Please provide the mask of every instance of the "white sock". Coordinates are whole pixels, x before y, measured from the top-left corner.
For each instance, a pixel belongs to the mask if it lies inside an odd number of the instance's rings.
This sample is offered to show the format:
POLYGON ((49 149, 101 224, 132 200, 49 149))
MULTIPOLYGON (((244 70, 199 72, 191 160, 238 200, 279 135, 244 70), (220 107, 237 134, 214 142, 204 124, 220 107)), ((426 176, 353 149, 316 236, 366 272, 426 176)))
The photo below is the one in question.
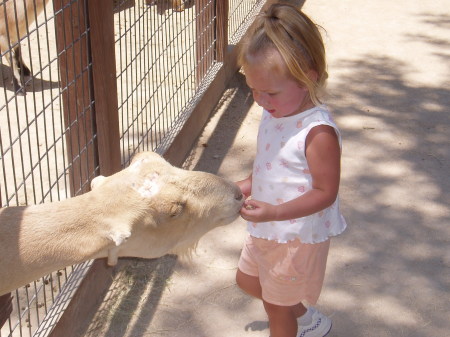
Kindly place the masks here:
POLYGON ((301 316, 297 318, 297 321, 300 326, 307 326, 311 324, 312 322, 312 317, 313 311, 310 306, 304 315, 301 316))

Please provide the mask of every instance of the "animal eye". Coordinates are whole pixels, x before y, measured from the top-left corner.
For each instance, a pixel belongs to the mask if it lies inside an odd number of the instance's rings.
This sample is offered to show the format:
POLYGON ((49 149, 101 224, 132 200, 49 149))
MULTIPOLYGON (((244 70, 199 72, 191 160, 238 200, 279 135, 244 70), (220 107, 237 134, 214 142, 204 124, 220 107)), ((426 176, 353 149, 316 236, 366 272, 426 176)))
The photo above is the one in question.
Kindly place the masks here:
POLYGON ((179 216, 183 211, 186 204, 185 202, 173 202, 170 211, 170 217, 174 218, 179 216))

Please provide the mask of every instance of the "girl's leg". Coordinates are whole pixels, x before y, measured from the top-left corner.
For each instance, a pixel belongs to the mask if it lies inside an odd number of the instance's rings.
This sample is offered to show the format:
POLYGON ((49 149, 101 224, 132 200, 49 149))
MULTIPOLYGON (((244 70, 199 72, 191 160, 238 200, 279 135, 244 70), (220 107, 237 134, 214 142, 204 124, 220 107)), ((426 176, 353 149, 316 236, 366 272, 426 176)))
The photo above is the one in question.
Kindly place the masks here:
POLYGON ((298 318, 302 316, 307 312, 307 309, 301 302, 291 307, 296 318, 298 318))
POLYGON ((241 289, 250 295, 263 301, 265 309, 268 315, 270 327, 271 337, 295 337, 297 332, 297 318, 305 314, 307 310, 302 303, 292 306, 279 306, 265 302, 262 298, 262 291, 259 278, 244 273, 238 269, 236 275, 236 282, 241 289))
POLYGON ((294 306, 280 306, 269 303, 263 300, 265 310, 266 310, 269 319, 270 337, 296 337, 298 328, 296 317, 293 310, 294 306))
POLYGON ((244 291, 248 294, 252 296, 262 300, 262 292, 259 278, 254 276, 251 276, 242 272, 239 268, 236 274, 236 281, 238 286, 244 291))

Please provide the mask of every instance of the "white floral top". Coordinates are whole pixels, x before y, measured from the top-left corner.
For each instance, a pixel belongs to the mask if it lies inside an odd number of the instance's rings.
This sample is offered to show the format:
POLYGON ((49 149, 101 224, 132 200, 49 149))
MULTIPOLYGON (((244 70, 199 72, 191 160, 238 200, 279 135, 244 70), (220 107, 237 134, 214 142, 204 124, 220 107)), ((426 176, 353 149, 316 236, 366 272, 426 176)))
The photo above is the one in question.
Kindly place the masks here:
MULTIPOLYGON (((274 118, 264 109, 257 140, 257 152, 253 167, 252 184, 252 199, 258 200, 274 204, 280 204, 298 197, 312 189, 312 181, 305 154, 305 140, 310 130, 314 127, 320 125, 329 125, 335 129, 341 146, 341 137, 338 129, 325 105, 321 105, 296 115, 282 118, 274 118)), ((283 243, 299 238, 303 243, 316 243, 325 241, 331 236, 335 236, 343 232, 347 226, 339 208, 339 198, 333 205, 317 213, 305 217, 283 221, 277 221, 257 223, 248 222, 248 231, 252 236, 276 241, 283 243)))

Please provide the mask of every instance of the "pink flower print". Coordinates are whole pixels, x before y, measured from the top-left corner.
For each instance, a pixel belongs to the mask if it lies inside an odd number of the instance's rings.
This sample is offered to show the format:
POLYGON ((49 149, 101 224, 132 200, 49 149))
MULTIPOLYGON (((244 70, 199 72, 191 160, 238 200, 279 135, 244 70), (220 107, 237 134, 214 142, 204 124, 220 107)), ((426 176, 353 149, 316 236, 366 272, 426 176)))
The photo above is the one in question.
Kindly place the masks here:
POLYGON ((284 159, 283 159, 281 160, 280 161, 280 166, 287 168, 289 167, 289 163, 284 159))
POLYGON ((298 141, 297 143, 297 147, 299 150, 303 150, 304 148, 304 141, 298 141))
POLYGON ((291 219, 288 221, 292 224, 296 223, 298 221, 295 219, 291 219))
POLYGON ((259 163, 257 166, 256 164, 255 171, 255 175, 258 175, 260 171, 260 168, 261 170, 259 163))
POLYGON ((271 144, 269 143, 267 143, 265 149, 267 152, 270 148, 271 144))
POLYGON ((277 198, 276 200, 277 204, 281 204, 284 203, 284 200, 280 198, 277 198))
POLYGON ((294 282, 298 279, 294 276, 284 276, 282 275, 277 278, 279 279, 286 282, 294 282))
POLYGON ((302 128, 302 120, 298 120, 300 121, 297 121, 296 127, 298 128, 302 128))
POLYGON ((297 190, 299 191, 297 192, 304 193, 305 191, 305 186, 298 186, 297 190))
POLYGON ((253 222, 251 224, 255 229, 257 227, 257 223, 253 222))
POLYGON ((282 132, 284 129, 284 127, 282 123, 280 123, 275 126, 275 130, 280 131, 278 132, 282 132))
POLYGON ((267 170, 271 170, 272 168, 272 166, 270 162, 267 162, 266 165, 267 170))
POLYGON ((329 229, 331 227, 331 223, 328 219, 325 223, 325 227, 329 229))

